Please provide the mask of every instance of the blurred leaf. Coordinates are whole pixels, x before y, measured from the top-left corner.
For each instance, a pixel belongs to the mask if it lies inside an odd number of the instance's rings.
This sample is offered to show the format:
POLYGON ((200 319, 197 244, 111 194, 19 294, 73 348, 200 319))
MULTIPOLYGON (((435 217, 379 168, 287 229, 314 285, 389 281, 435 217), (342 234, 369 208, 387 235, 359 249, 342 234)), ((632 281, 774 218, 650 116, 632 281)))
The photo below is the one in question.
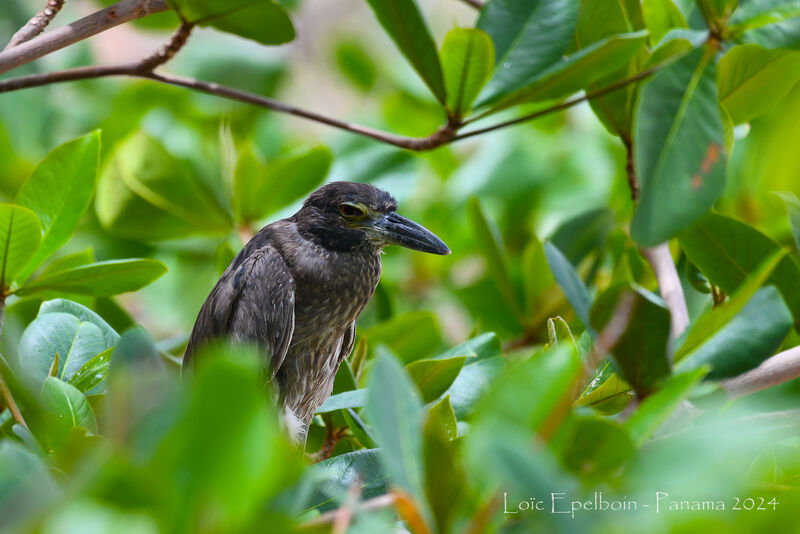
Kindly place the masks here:
POLYGON ((454 440, 458 437, 457 420, 454 411, 450 402, 449 396, 445 395, 441 400, 429 408, 426 421, 426 425, 433 425, 443 430, 447 439, 454 440))
POLYGON ((421 394, 423 402, 428 403, 440 397, 452 384, 464 365, 467 356, 458 356, 453 358, 443 359, 425 359, 417 360, 407 365, 406 369, 419 390, 421 394))
POLYGON ((449 409, 450 424, 455 427, 455 417, 446 398, 430 410, 424 424, 423 437, 423 452, 425 493, 435 522, 440 532, 448 532, 456 511, 462 500, 461 496, 466 493, 467 481, 463 466, 459 461, 458 451, 451 440, 450 430, 443 425, 442 415, 446 415, 449 409))
POLYGON ((58 299, 43 303, 38 316, 25 330, 19 343, 19 358, 21 366, 40 384, 45 379, 57 352, 59 355, 59 378, 69 381, 92 358, 114 346, 120 336, 98 316, 90 310, 74 302, 58 299))
POLYGON ((695 320, 688 332, 685 339, 675 353, 673 358, 676 362, 697 349, 721 330, 736 316, 740 313, 761 287, 772 274, 777 266, 784 258, 786 250, 776 250, 759 265, 757 269, 748 275, 734 295, 722 305, 707 311, 695 320))
POLYGON ((35 213, 26 208, 9 204, 0 204, 0 250, 2 254, 2 260, 0 264, 0 289, 4 289, 10 285, 27 262, 34 256, 41 239, 41 228, 40 223, 35 213))
POLYGON ((555 284, 555 280, 549 267, 543 246, 539 239, 534 235, 525 248, 522 257, 522 263, 524 291, 529 314, 533 311, 531 308, 535 300, 541 296, 543 292, 555 284))
MULTIPOLYGON (((734 218, 715 213, 709 213, 679 235, 679 241, 689 260, 701 270, 708 280, 729 294, 735 293, 748 276, 759 268, 765 260, 780 248, 773 240, 755 228, 734 218)), ((800 324, 800 268, 792 255, 786 255, 766 282, 777 287, 794 316, 796 326, 800 324)))
POLYGON ((625 424, 635 444, 640 447, 658 428, 690 393, 692 389, 703 377, 707 371, 706 367, 671 376, 659 390, 645 399, 625 424))
POLYGON ((569 343, 575 351, 577 348, 574 338, 566 322, 560 317, 556 317, 547 319, 548 342, 550 347, 554 348, 558 346, 560 342, 569 343))
POLYGON ((558 248, 551 242, 544 243, 544 250, 546 257, 554 278, 565 294, 573 309, 578 317, 587 329, 591 329, 591 324, 589 320, 589 311, 592 304, 591 298, 583 282, 578 275, 574 267, 558 248))
POLYGON ((234 34, 245 38, 254 40, 265 45, 274 45, 288 42, 294 39, 295 33, 292 23, 283 7, 276 3, 266 0, 204 0, 199 2, 190 0, 169 0, 170 5, 179 13, 184 20, 204 26, 211 26, 222 31, 234 34))
POLYGON ((364 406, 367 401, 367 389, 354 389, 356 390, 346 391, 332 395, 317 409, 316 414, 331 412, 338 410, 349 408, 359 408, 364 406))
POLYGON ((642 5, 642 11, 644 19, 651 36, 651 44, 657 44, 669 30, 675 28, 688 28, 686 21, 680 11, 671 0, 643 0, 642 5))
POLYGON ((362 91, 368 91, 372 89, 375 83, 377 76, 377 69, 373 60, 367 51, 365 46, 358 42, 353 40, 345 40, 336 44, 335 49, 335 58, 338 68, 352 84, 362 91))
POLYGON ((4 439, 0 441, 0 515, 3 519, 4 527, 11 527, 17 522, 36 512, 42 513, 61 492, 43 459, 28 450, 20 442, 4 439))
POLYGON ((368 393, 367 413, 380 449, 382 463, 390 480, 414 497, 421 507, 424 502, 422 451, 422 434, 423 412, 422 404, 408 375, 399 363, 389 356, 384 354, 378 356, 373 369, 372 380, 368 393))
POLYGON ((786 207, 796 247, 800 251, 800 200, 792 193, 781 192, 777 194, 784 200, 786 207))
POLYGON ((624 427, 617 422, 597 417, 578 417, 574 421, 570 430, 570 437, 566 442, 566 448, 561 451, 566 465, 573 471, 584 475, 589 474, 597 476, 610 475, 635 453, 634 445, 624 427))
POLYGON ((623 283, 608 289, 598 297, 592 309, 591 317, 592 323, 598 331, 602 331, 608 324, 622 299, 632 299, 629 321, 626 328, 613 346, 609 347, 621 375, 643 398, 654 390, 659 381, 670 374, 670 367, 667 356, 667 350, 670 332, 670 313, 662 303, 653 301, 656 297, 636 289, 632 290, 623 283))
POLYGON ((466 341, 434 357, 437 359, 445 359, 463 355, 467 357, 467 363, 474 361, 487 359, 503 355, 502 347, 498 336, 492 332, 487 332, 466 341))
POLYGON ((706 378, 716 380, 736 376, 755 367, 778 350, 792 327, 793 321, 792 315, 775 287, 769 286, 761 289, 750 299, 746 306, 718 331, 712 335, 698 348, 684 357, 676 367, 679 371, 692 370, 708 364, 711 369, 706 378))
POLYGON ((143 133, 136 133, 118 146, 101 174, 98 186, 95 206, 98 218, 105 229, 116 236, 129 239, 148 240, 168 239, 196 234, 216 234, 227 233, 232 227, 231 217, 219 204, 213 193, 197 178, 189 175, 176 159, 171 156, 159 142, 143 133))
POLYGON ((615 225, 615 214, 610 209, 596 209, 587 211, 569 219, 560 225, 556 231, 551 235, 550 240, 567 258, 573 265, 577 265, 592 252, 603 247, 607 237, 615 225))
POLYGON ((576 403, 579 406, 587 406, 592 408, 604 415, 613 415, 622 411, 628 404, 633 397, 632 389, 630 385, 620 378, 617 373, 612 373, 598 386, 589 392, 581 396, 576 403))
POLYGON ((21 296, 47 291, 58 291, 68 293, 98 296, 109 296, 138 290, 154 281, 165 273, 167 269, 165 265, 157 260, 147 259, 127 259, 123 260, 113 260, 80 266, 70 270, 55 273, 37 278, 15 292, 21 296))
POLYGON ((327 147, 318 146, 286 154, 268 163, 264 169, 250 149, 242 153, 236 168, 234 179, 233 205, 238 219, 247 223, 263 219, 266 215, 286 207, 295 201, 306 196, 323 182, 332 162, 333 155, 327 147))
POLYGON ((335 507, 330 494, 342 493, 352 486, 357 484, 362 493, 363 498, 368 499, 386 493, 387 487, 387 478, 386 473, 382 467, 378 449, 365 449, 339 455, 319 463, 312 467, 313 471, 323 473, 329 480, 312 498, 312 507, 325 511, 335 507))
POLYGON ((546 69, 559 61, 571 42, 577 21, 580 1, 576 0, 492 0, 481 11, 477 27, 489 34, 494 42, 496 55, 495 69, 492 77, 478 98, 479 106, 493 103, 537 80, 546 69))
POLYGON ((222 241, 217 247, 214 252, 214 263, 217 274, 221 276, 236 256, 235 252, 228 241, 222 241))
POLYGON ((508 107, 521 102, 546 100, 567 96, 580 90, 589 88, 593 83, 618 70, 620 66, 625 64, 642 49, 647 39, 647 33, 643 31, 632 33, 612 36, 591 44, 577 51, 566 58, 553 64, 547 68, 529 84, 501 99, 491 109, 499 109, 508 107))
POLYGON ((717 83, 720 101, 730 114, 734 124, 747 122, 768 111, 787 96, 792 88, 800 78, 800 53, 784 50, 768 50, 756 44, 747 44, 731 48, 719 61, 717 73, 717 83))
POLYGON ((414 0, 367 0, 374 13, 381 24, 411 65, 417 72, 440 103, 445 104, 446 100, 446 92, 443 74, 434 40, 414 0))
POLYGON ((41 271, 38 276, 43 277, 56 273, 71 270, 71 269, 95 262, 95 257, 93 249, 89 248, 82 251, 66 255, 58 258, 48 263, 41 271))
POLYGON ((487 217, 478 198, 473 197, 468 201, 467 214, 473 227, 478 244, 479 251, 486 261, 489 271, 512 311, 521 322, 522 320, 522 313, 517 293, 511 280, 506 252, 503 247, 502 238, 497 228, 487 217))
POLYGON ((374 347, 379 344, 384 344, 405 363, 410 362, 427 357, 440 345, 441 341, 438 324, 434 315, 428 312, 414 312, 398 316, 390 321, 378 324, 367 330, 364 334, 370 346, 374 347))
POLYGON ((473 102, 490 75, 494 67, 494 46, 490 37, 482 31, 477 29, 454 28, 448 32, 445 37, 441 52, 441 59, 447 94, 447 106, 454 114, 457 119, 463 116, 465 112, 469 111, 473 102))
POLYGON ((54 149, 39 163, 32 175, 22 186, 17 195, 16 203, 35 212, 39 218, 42 226, 42 242, 34 255, 20 273, 20 279, 27 279, 42 262, 68 241, 88 206, 97 180, 100 144, 100 131, 96 130, 90 134, 65 143, 54 149))
POLYGON ((60 423, 71 427, 83 427, 93 432, 97 432, 97 425, 94 414, 88 402, 81 391, 75 387, 54 377, 47 377, 44 382, 41 391, 42 402, 45 409, 57 416, 60 423))
POLYGON ((687 227, 707 211, 724 190, 726 157, 724 151, 723 129, 714 77, 713 49, 695 51, 658 72, 644 85, 636 113, 637 119, 634 130, 635 165, 640 185, 641 196, 631 224, 631 235, 640 245, 651 246, 663 242, 687 227))
POLYGON ((787 48, 792 48, 796 49, 800 48, 800 17, 792 17, 749 30, 740 35, 738 40, 744 43, 755 43, 770 49, 787 48))
POLYGON ((112 352, 114 348, 109 348, 90 359, 70 377, 69 383, 84 393, 88 393, 100 384, 107 377, 112 352))
POLYGON ((734 35, 746 30, 760 27, 800 16, 800 4, 795 0, 752 0, 745 3, 735 11, 731 19, 731 25, 729 29, 734 35))

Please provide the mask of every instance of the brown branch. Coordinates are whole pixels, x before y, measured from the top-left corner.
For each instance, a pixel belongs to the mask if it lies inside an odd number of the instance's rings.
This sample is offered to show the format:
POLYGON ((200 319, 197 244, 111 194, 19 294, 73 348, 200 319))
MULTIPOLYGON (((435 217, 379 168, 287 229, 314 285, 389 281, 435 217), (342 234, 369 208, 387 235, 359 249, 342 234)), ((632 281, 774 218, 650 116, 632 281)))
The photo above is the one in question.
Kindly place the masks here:
POLYGON ((640 249, 643 255, 651 265, 655 274, 661 296, 670 312, 671 320, 671 326, 670 339, 673 341, 679 337, 689 325, 689 319, 688 310, 681 283, 667 243, 663 243, 654 247, 640 249))
POLYGON ((461 1, 480 11, 481 10, 483 9, 485 5, 482 1, 478 0, 463 0, 461 1))
POLYGON ((35 38, 3 51, 0 55, 0 74, 30 62, 43 56, 114 27, 123 23, 155 13, 169 10, 169 7, 164 0, 122 0, 115 4, 68 25, 43 34, 35 38))
POLYGON ((48 0, 46 6, 26 23, 21 29, 14 34, 5 48, 7 50, 24 42, 28 41, 42 32, 48 25, 62 8, 65 0, 48 0))
POLYGON ((733 398, 744 396, 782 383, 800 377, 800 345, 782 352, 769 358, 756 367, 736 377, 721 381, 722 388, 733 398))
MULTIPOLYGON (((10 390, 3 376, 4 361, 0 365, 0 393, 15 421, 28 429, 28 427, 10 390)), ((7 294, 7 288, 1 288, 3 292, 0 295, 0 341, 2 341, 2 329, 6 302, 5 301, 7 294)))
MULTIPOLYGON (((380 509, 390 507, 394 505, 396 497, 393 493, 389 493, 358 503, 353 506, 353 512, 360 512, 380 509)), ((300 525, 301 528, 308 527, 316 528, 321 525, 329 525, 334 523, 339 515, 338 509, 323 513, 319 516, 300 525)))
POLYGON ((633 146, 631 138, 620 136, 626 149, 626 173, 628 184, 631 194, 631 198, 633 202, 637 202, 639 194, 639 190, 638 183, 635 171, 633 146))

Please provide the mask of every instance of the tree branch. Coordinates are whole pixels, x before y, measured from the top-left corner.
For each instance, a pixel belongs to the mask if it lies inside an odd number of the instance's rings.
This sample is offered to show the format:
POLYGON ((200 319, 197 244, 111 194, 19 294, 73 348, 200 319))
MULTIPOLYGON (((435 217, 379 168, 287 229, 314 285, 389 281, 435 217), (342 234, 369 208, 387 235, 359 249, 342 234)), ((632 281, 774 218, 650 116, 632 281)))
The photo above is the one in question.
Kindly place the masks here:
POLYGON ((482 1, 478 0, 463 0, 461 1, 465 3, 478 10, 482 10, 485 5, 482 1))
POLYGON ((31 39, 42 32, 62 8, 65 0, 48 0, 47 5, 38 13, 33 17, 18 31, 14 34, 5 48, 6 50, 18 45, 31 39))
POLYGON ((747 395, 782 383, 800 377, 800 346, 779 353, 764 361, 759 366, 733 378, 722 381, 721 385, 731 398, 735 398, 747 395))
POLYGON ((660 293, 670 312, 671 318, 671 326, 670 339, 674 341, 680 336, 689 324, 688 310, 681 283, 667 243, 663 243, 651 248, 640 248, 641 252, 653 268, 658 284, 660 293))
POLYGON ((155 13, 169 10, 169 7, 164 0, 122 0, 115 4, 68 25, 43 34, 37 37, 7 49, 0 53, 0 74, 30 62, 43 56, 114 27, 123 23, 155 13))
MULTIPOLYGON (((14 420, 26 428, 28 427, 10 390, 3 376, 3 368, 6 366, 0 363, 0 395, 4 400, 14 420)), ((0 342, 2 339, 2 330, 7 294, 6 288, 2 288, 2 294, 0 294, 0 342)))

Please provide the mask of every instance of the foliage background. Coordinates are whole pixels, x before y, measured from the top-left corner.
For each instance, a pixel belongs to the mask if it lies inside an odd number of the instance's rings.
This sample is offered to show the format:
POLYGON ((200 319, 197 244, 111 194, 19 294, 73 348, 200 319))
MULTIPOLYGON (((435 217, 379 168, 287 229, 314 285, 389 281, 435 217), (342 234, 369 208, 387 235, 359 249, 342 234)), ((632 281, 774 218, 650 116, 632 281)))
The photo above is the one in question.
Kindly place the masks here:
MULTIPOLYGON (((142 274, 141 291, 94 295, 65 286, 7 300, 1 348, 8 367, 17 371, 25 357, 24 331, 34 336, 42 302, 64 297, 93 310, 122 337, 85 358, 113 349, 101 363, 103 383, 82 384, 97 417, 85 414, 74 428, 51 418, 46 394, 11 379, 34 433, 15 426, 8 409, 0 417, 0 526, 17 531, 68 532, 265 531, 330 530, 307 523, 341 503, 352 507, 354 486, 367 499, 394 490, 396 507, 356 513, 347 531, 529 532, 533 529, 612 532, 792 529, 798 472, 797 381, 792 381, 731 403, 712 382, 699 383, 703 370, 654 379, 638 393, 651 401, 628 406, 631 389, 604 364, 592 384, 614 389, 571 408, 562 406, 591 343, 585 324, 551 274, 554 245, 587 286, 594 319, 613 312, 608 290, 622 280, 656 292, 654 275, 627 234, 633 211, 625 168, 626 150, 585 104, 545 118, 417 154, 268 111, 146 81, 109 79, 48 86, 0 95, 0 200, 13 203, 20 188, 54 146, 101 129, 99 185, 73 236, 54 256, 73 264, 130 258, 153 258, 168 267, 164 276, 142 274), (261 225, 292 213, 307 193, 325 180, 369 181, 394 193, 403 212, 445 239, 454 255, 443 258, 387 249, 380 288, 359 322, 360 339, 349 376, 343 372, 337 393, 373 388, 346 396, 319 418, 306 449, 313 453, 337 432, 331 461, 312 467, 283 441, 256 380, 253 361, 221 355, 189 386, 177 384, 177 363, 198 308, 242 241, 261 225), (728 511, 660 513, 503 514, 502 492, 515 502, 554 491, 590 496, 596 491, 651 502, 657 490, 681 500, 724 500, 728 511), (127 173, 146 182, 166 202, 145 208, 115 188, 127 173), (781 504, 763 511, 730 511, 734 497, 774 499, 781 504), (673 411, 679 423, 648 440, 673 411), (689 396, 701 412, 684 413, 689 396)), ((269 47, 202 27, 169 65, 168 71, 220 82, 405 135, 424 137, 443 123, 441 108, 383 31, 366 2, 287 2, 298 36, 289 46, 269 47)), ((714 209, 760 229, 797 259, 797 241, 781 191, 800 196, 800 153, 795 148, 800 87, 795 84, 763 114, 737 127, 724 190, 714 209)), ((744 346, 733 365, 744 371, 772 354, 798 345, 796 310, 769 284, 753 296, 775 266, 753 270, 732 324, 720 347, 744 346)), ((137 59, 162 42, 178 21, 167 12, 118 28, 14 71, 15 75, 95 63, 137 59)), ((671 242, 693 324, 711 308, 708 280, 686 259, 692 244, 671 242)), ((439 47, 452 27, 473 27, 477 11, 456 0, 418 3, 439 47)), ((630 341, 646 373, 660 365, 657 354, 664 324, 637 308, 641 336, 630 341)), ((9 0, 0 14, 0 35, 10 35, 39 8, 33 1, 9 0)), ((93 2, 68 2, 60 17, 69 21, 98 8, 93 2)), ((796 61, 773 76, 798 80, 796 61)), ((61 301, 52 309, 94 323, 61 301)), ((691 3, 677 2, 691 24, 698 24, 691 3)), ((714 373, 724 368, 725 351, 717 348, 714 373)))

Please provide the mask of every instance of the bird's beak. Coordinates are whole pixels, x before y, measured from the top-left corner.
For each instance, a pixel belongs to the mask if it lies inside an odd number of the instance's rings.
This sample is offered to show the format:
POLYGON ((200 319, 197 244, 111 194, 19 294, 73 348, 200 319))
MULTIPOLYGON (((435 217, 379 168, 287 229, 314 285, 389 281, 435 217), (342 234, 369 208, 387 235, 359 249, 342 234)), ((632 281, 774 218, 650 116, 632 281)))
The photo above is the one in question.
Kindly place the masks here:
POLYGON ((419 224, 394 212, 392 212, 383 216, 375 222, 375 226, 383 240, 388 244, 398 245, 414 250, 441 255, 447 255, 452 252, 443 241, 434 234, 419 224))

